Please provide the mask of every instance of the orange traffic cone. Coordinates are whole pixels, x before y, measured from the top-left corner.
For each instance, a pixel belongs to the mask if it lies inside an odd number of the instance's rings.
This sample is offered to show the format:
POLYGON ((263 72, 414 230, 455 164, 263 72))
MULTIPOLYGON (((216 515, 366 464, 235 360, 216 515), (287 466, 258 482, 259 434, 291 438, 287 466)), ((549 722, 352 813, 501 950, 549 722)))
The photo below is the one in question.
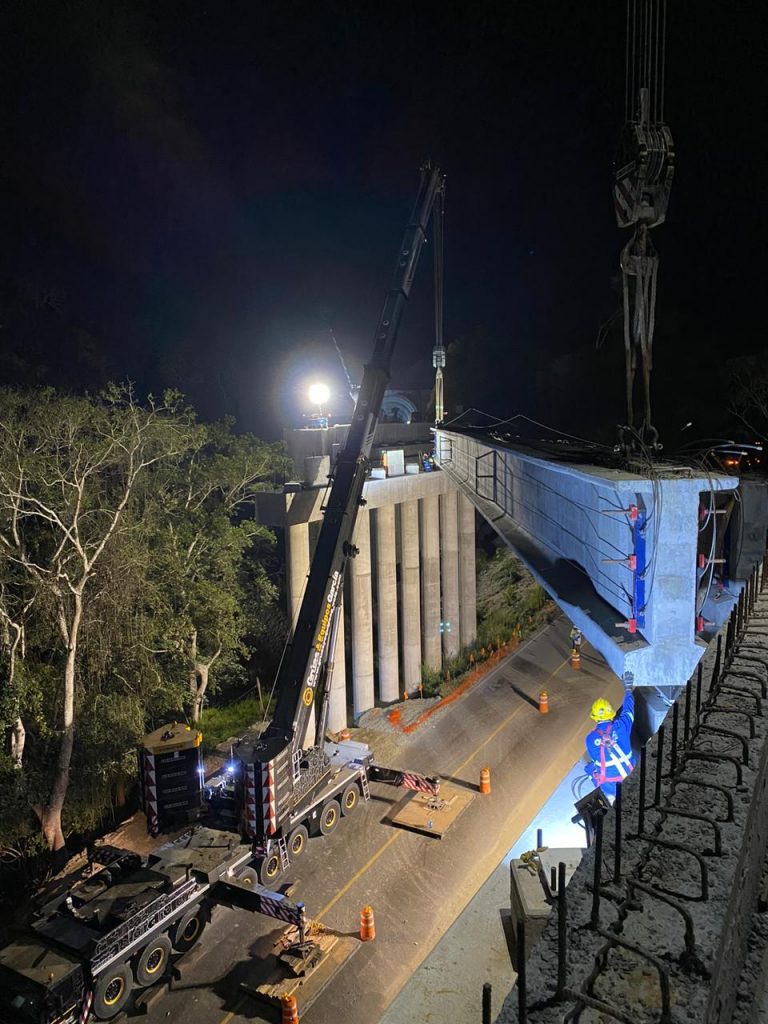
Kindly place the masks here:
POLYGON ((545 714, 549 712, 549 704, 548 693, 546 690, 542 690, 539 695, 539 709, 540 713, 545 714))
POLYGON ((490 770, 487 766, 481 769, 480 775, 479 792, 482 794, 490 794, 491 790, 490 777, 490 770))
POLYGON ((351 739, 351 735, 350 730, 345 728, 346 729, 342 729, 339 735, 339 741, 347 741, 351 739))
POLYGON ((573 647, 571 651, 570 660, 570 664, 573 669, 578 670, 580 669, 580 653, 578 647, 573 647))
POLYGON ((296 998, 292 995, 284 993, 281 997, 281 1024, 299 1024, 299 1019, 296 998))
POLYGON ((360 920, 360 937, 361 941, 369 941, 374 940, 376 935, 375 930, 374 914, 373 909, 369 904, 361 909, 360 920))
POLYGON ((401 716, 400 708, 396 708, 388 712, 388 718, 391 724, 395 725, 399 724, 401 716))

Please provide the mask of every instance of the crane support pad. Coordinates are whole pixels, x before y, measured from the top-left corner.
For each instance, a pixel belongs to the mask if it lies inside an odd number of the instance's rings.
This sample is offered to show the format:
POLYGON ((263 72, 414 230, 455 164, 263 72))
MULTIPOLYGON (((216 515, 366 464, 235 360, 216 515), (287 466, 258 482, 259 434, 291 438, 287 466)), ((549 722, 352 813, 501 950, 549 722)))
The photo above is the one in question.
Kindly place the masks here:
POLYGON ((242 990, 257 999, 280 1008, 282 995, 296 995, 299 1011, 303 1015, 310 1006, 362 945, 361 941, 355 936, 328 930, 317 922, 311 922, 307 929, 307 939, 319 947, 320 957, 314 966, 298 977, 280 959, 281 954, 289 953, 291 946, 298 941, 298 933, 294 927, 287 928, 268 957, 253 962, 251 977, 239 985, 242 990))
POLYGON ((474 798, 475 794, 472 790, 443 781, 440 790, 440 795, 435 797, 423 792, 410 792, 399 801, 385 819, 390 824, 437 838, 442 838, 474 798))

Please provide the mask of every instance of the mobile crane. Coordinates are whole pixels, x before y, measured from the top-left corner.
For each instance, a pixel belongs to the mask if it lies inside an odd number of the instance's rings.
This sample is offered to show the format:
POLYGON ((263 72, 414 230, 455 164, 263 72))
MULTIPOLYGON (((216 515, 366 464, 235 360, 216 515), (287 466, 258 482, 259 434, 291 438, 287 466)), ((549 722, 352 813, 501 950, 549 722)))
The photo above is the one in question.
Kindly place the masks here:
MULTIPOLYGON (((439 169, 426 165, 376 331, 372 359, 366 366, 347 442, 336 463, 329 498, 294 635, 276 679, 278 696, 274 717, 263 733, 246 733, 233 750, 234 795, 210 801, 204 819, 147 855, 128 849, 98 847, 94 857, 102 869, 70 881, 66 888, 36 903, 28 927, 0 949, 0 1024, 81 1024, 114 1018, 127 1004, 132 992, 149 987, 167 974, 173 954, 184 954, 195 944, 209 919, 212 902, 243 907, 296 926, 298 941, 285 955, 295 974, 316 960, 318 951, 306 937, 305 906, 273 890, 293 858, 301 856, 310 833, 326 835, 368 795, 370 780, 437 794, 440 780, 376 765, 367 744, 348 741, 325 743, 325 735, 341 594, 346 564, 355 554, 352 536, 368 469, 370 453, 403 309, 408 297, 436 197, 444 191, 444 177, 439 169), (314 706, 319 708, 313 744, 306 745, 314 706)), ((157 835, 177 816, 191 822, 202 809, 202 765, 199 732, 174 723, 146 736, 139 754, 143 806, 150 834, 157 835)))
POLYGON ((357 553, 352 540, 358 509, 366 502, 361 493, 369 468, 370 453, 404 307, 408 297, 432 212, 441 217, 445 177, 437 167, 425 166, 419 191, 398 255, 395 270, 376 329, 371 361, 366 365, 346 443, 335 464, 327 504, 294 634, 276 679, 277 702, 273 718, 262 734, 245 734, 234 751, 245 835, 253 842, 260 880, 263 885, 274 885, 294 857, 301 855, 309 833, 329 834, 336 828, 341 817, 352 812, 361 798, 367 800, 369 779, 436 794, 440 782, 414 773, 397 771, 375 765, 367 745, 349 742, 326 744, 325 735, 345 567, 357 553), (318 708, 314 742, 307 743, 314 708, 318 708))

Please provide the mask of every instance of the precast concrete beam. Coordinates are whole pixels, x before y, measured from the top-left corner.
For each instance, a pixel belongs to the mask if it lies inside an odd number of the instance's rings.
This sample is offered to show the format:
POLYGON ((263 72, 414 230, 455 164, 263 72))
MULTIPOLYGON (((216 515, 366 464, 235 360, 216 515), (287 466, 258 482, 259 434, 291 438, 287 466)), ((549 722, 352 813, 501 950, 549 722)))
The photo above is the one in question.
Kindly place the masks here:
POLYGON ((438 495, 428 495, 421 500, 420 531, 420 539, 422 574, 422 646, 424 662, 430 669, 440 670, 442 662, 440 623, 441 610, 440 589, 440 528, 439 499, 438 495))
POLYGON ((443 652, 445 658, 454 658, 460 649, 459 560, 458 510, 457 504, 460 494, 454 490, 440 496, 440 561, 442 592, 442 614, 441 625, 443 652))
POLYGON ((399 700, 399 665, 396 552, 395 505, 379 507, 375 513, 376 575, 379 697, 382 702, 389 703, 399 700))
POLYGON ((358 549, 358 554, 351 561, 350 589, 352 602, 351 626, 352 632, 352 670, 353 712, 355 719, 375 705, 374 682, 373 633, 370 533, 370 514, 367 509, 361 509, 358 515, 352 542, 358 549))
POLYGON ((419 526, 419 504, 416 499, 399 504, 400 528, 402 666, 403 683, 406 690, 411 690, 421 682, 421 616, 419 526))
POLYGON ((539 455, 479 432, 436 431, 436 454, 440 465, 599 652, 618 676, 632 671, 636 685, 681 686, 688 679, 706 648, 707 635, 699 619, 705 570, 698 566, 700 510, 710 492, 734 490, 737 479, 717 474, 697 477, 690 468, 657 466, 649 477, 618 469, 547 460, 539 455))

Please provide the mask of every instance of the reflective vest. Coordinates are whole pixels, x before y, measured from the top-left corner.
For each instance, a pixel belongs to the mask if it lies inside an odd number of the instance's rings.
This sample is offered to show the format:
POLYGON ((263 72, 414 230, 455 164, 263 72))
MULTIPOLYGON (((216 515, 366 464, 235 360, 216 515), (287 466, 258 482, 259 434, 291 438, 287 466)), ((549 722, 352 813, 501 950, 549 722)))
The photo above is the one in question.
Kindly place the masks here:
POLYGON ((635 760, 632 750, 630 737, 634 715, 634 699, 631 691, 626 694, 621 714, 612 720, 600 723, 588 734, 585 741, 587 752, 594 765, 592 776, 597 785, 620 782, 628 776, 635 766, 635 760))

